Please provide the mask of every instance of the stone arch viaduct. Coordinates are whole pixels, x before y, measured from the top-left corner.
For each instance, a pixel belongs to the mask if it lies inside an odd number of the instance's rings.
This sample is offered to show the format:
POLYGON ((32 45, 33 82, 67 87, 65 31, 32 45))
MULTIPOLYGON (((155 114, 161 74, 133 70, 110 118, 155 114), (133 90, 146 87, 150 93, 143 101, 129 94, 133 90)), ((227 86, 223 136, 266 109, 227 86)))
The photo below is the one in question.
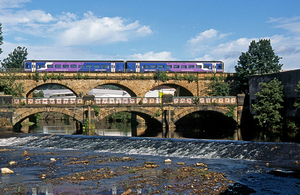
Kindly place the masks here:
MULTIPOLYGON (((65 114, 70 116, 83 124, 89 106, 93 112, 94 105, 98 107, 100 112, 99 116, 95 116, 95 120, 100 120, 113 113, 124 111, 135 113, 149 117, 157 122, 162 123, 163 121, 162 117, 157 115, 161 108, 161 104, 154 104, 145 98, 145 94, 156 86, 163 85, 168 85, 174 87, 180 88, 180 96, 190 96, 190 102, 185 102, 178 104, 173 103, 163 104, 166 114, 166 124, 173 128, 178 120, 190 113, 201 111, 213 111, 225 114, 230 110, 229 106, 234 105, 234 113, 236 122, 239 124, 243 107, 243 97, 227 97, 222 98, 206 97, 205 90, 212 74, 195 74, 198 79, 191 81, 184 79, 174 79, 174 74, 168 73, 170 80, 163 81, 153 79, 155 74, 149 73, 142 73, 138 74, 126 73, 83 73, 80 75, 77 73, 39 73, 38 77, 33 73, 18 73, 15 83, 22 83, 24 89, 23 98, 16 99, 12 99, 12 106, 9 110, 13 110, 10 122, 14 125, 23 120, 30 115, 41 112, 56 112, 65 114), (141 100, 146 102, 141 105, 137 102, 134 104, 121 104, 116 102, 113 104, 98 104, 93 101, 87 102, 84 98, 88 92, 98 86, 107 84, 116 85, 129 93, 132 97, 141 98, 141 100), (71 90, 77 96, 76 103, 64 102, 60 104, 47 102, 48 103, 30 103, 30 94, 39 87, 48 84, 54 84, 61 85, 71 90), (203 97, 205 99, 197 104, 191 103, 192 96, 203 97), (56 78, 51 77, 51 75, 56 75, 56 78), (59 79, 58 75, 63 75, 59 79)), ((6 108, 1 108, 2 112, 6 108)), ((0 76, 5 77, 0 74, 0 76)))

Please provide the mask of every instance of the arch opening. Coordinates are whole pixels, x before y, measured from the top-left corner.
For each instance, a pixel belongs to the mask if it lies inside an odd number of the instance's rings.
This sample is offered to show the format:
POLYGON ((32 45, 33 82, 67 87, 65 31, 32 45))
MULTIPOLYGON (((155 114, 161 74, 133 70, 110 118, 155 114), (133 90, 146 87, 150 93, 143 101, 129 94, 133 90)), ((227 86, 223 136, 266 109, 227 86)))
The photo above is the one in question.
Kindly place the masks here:
MULTIPOLYGON (((126 131, 126 133, 131 132, 129 136, 156 137, 161 133, 161 121, 154 117, 154 113, 152 113, 144 109, 138 108, 132 110, 125 107, 120 107, 120 108, 109 111, 104 114, 98 118, 98 122, 95 125, 96 128, 108 129, 108 130, 118 126, 119 131, 124 132, 126 131), (124 125, 125 122, 128 125, 124 125), (125 129, 119 129, 123 127, 125 129)), ((101 135, 103 131, 100 130, 98 134, 101 135)))
POLYGON ((127 87, 119 84, 113 83, 107 83, 105 84, 96 86, 95 88, 91 89, 88 93, 88 95, 93 95, 96 97, 134 97, 138 96, 136 95, 137 94, 127 87))
POLYGON ((31 133, 36 134, 66 134, 70 135, 75 134, 81 134, 82 132, 82 123, 75 118, 74 118, 69 114, 67 114, 63 112, 55 112, 49 111, 51 112, 41 112, 31 113, 26 116, 17 122, 15 123, 13 127, 15 132, 31 133))
POLYGON ((237 123, 233 118, 225 116, 223 113, 215 111, 197 111, 186 115, 180 119, 176 123, 176 128, 175 133, 176 133, 183 137, 189 138, 212 139, 226 139, 233 140, 235 135, 237 123))
POLYGON ((76 92, 69 88, 63 85, 59 84, 44 84, 39 86, 38 86, 29 91, 26 95, 26 97, 36 97, 55 98, 63 98, 78 97, 78 93, 77 95, 76 92))

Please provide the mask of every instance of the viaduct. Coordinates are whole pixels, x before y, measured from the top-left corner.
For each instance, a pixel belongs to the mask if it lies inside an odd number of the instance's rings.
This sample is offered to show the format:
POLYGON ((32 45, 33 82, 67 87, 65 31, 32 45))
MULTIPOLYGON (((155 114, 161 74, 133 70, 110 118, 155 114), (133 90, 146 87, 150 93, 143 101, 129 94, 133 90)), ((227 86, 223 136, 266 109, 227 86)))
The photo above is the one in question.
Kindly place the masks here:
MULTIPOLYGON (((22 84, 24 90, 21 98, 13 98, 7 97, 0 107, 0 113, 9 113, 12 125, 18 124, 31 115, 42 112, 56 112, 65 114, 71 116, 78 122, 83 123, 88 118, 96 120, 100 120, 114 113, 126 111, 136 114, 146 119, 153 120, 163 124, 163 128, 168 129, 169 134, 175 130, 175 123, 188 114, 199 111, 215 111, 226 115, 230 111, 234 113, 234 120, 240 124, 243 107, 244 97, 243 95, 224 97, 208 97, 206 91, 210 78, 214 75, 209 73, 187 74, 181 74, 167 73, 167 79, 155 78, 154 73, 14 73, 13 77, 15 77, 14 85, 22 84), (73 99, 60 99, 32 98, 31 95, 33 91, 46 84, 54 84, 63 86, 71 90, 78 98, 73 99), (89 91, 99 86, 108 84, 117 86, 128 92, 132 98, 95 98, 87 95, 89 91), (152 89, 162 85, 166 85, 177 89, 179 97, 163 98, 145 98, 145 94, 152 89), (89 113, 94 111, 96 106, 100 110, 97 116, 89 113)), ((0 78, 4 78, 9 75, 0 72, 0 78)), ((231 74, 224 74, 229 78, 234 76, 231 74)), ((234 80, 227 79, 233 84, 234 80)))

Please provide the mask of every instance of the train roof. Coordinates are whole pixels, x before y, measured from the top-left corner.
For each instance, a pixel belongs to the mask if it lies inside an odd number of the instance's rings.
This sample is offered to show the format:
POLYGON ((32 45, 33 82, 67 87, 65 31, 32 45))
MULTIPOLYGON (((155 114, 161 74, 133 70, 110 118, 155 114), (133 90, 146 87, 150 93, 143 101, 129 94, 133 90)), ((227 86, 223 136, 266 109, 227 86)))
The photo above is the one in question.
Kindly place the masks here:
POLYGON ((196 60, 192 61, 176 61, 160 60, 129 60, 125 62, 145 62, 152 63, 150 62, 157 63, 161 62, 164 63, 169 63, 167 62, 172 63, 205 63, 218 62, 223 63, 223 62, 219 60, 219 61, 195 61, 196 60))
POLYGON ((88 63, 95 62, 125 62, 122 60, 27 60, 24 62, 90 62, 88 63))

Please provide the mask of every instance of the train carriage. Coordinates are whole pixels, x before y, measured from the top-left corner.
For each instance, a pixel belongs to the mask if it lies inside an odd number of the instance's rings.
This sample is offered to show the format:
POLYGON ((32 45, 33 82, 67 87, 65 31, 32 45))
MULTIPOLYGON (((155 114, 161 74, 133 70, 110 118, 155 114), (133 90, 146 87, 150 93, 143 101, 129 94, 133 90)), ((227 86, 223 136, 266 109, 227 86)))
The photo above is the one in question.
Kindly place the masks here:
POLYGON ((224 66, 223 62, 219 61, 128 61, 126 62, 127 72, 155 72, 159 71, 164 72, 164 71, 173 72, 223 72, 224 70, 224 66))
POLYGON ((30 61, 26 61, 24 67, 25 65, 25 72, 33 72, 37 71, 42 72, 96 72, 124 72, 125 70, 125 65, 124 61, 66 61, 36 60, 32 60, 30 61))
POLYGON ((141 72, 158 72, 156 71, 165 72, 224 72, 224 63, 221 61, 126 61, 128 62, 120 61, 84 61, 64 60, 66 61, 58 60, 29 60, 24 63, 25 72, 33 72, 37 71, 42 72, 132 72, 136 73, 141 72))

